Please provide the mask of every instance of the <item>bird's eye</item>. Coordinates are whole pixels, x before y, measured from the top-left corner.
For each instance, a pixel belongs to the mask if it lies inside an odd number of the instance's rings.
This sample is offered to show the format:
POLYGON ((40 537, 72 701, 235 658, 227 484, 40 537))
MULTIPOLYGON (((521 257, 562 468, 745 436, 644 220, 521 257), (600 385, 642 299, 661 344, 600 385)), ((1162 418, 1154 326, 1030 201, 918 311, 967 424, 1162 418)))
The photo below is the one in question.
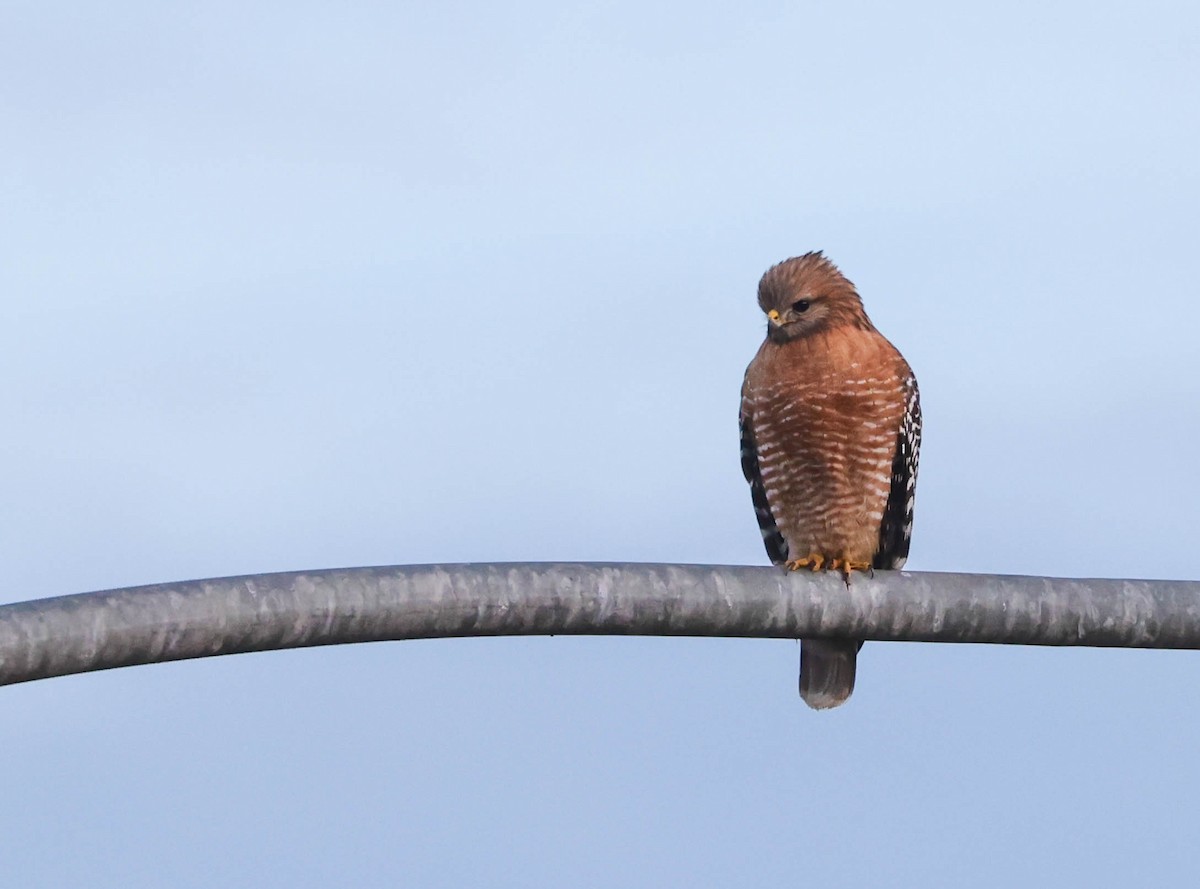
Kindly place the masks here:
POLYGON ((808 310, 810 306, 810 300, 799 300, 792 305, 792 310, 797 313, 802 313, 808 310))

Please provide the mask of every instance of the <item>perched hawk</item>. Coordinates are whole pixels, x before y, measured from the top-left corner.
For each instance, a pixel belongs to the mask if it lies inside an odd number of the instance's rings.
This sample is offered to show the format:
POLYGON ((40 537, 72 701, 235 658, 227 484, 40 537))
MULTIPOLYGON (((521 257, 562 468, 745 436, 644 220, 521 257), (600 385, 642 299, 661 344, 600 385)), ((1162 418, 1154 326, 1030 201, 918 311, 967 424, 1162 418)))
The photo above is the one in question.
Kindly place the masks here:
MULTIPOLYGON (((740 409, 741 461, 770 561, 791 569, 833 569, 843 572, 848 584, 852 570, 900 569, 908 556, 921 430, 918 384, 903 356, 869 321, 854 285, 819 251, 783 261, 769 269, 758 284, 758 302, 768 320, 767 336, 746 371, 740 409)), ((842 704, 853 692, 856 660, 861 641, 807 640, 801 642, 800 694, 808 705, 821 710, 842 704)))

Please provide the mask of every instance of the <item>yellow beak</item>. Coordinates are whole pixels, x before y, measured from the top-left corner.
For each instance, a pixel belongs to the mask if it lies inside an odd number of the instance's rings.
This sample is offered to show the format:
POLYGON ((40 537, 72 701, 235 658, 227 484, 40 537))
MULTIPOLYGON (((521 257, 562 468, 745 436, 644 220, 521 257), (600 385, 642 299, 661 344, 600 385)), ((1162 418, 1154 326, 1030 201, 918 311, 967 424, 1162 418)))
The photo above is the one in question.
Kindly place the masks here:
POLYGON ((776 325, 782 325, 782 319, 778 310, 772 309, 766 314, 770 322, 776 325))

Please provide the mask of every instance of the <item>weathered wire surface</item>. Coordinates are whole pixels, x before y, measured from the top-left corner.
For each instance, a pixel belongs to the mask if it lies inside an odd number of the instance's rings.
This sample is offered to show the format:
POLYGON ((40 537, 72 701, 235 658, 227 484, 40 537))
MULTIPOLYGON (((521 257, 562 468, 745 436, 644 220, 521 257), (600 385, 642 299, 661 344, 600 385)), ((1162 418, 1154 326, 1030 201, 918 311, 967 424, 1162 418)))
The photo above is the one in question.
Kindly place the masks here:
POLYGON ((0 606, 0 685, 146 663, 256 651, 347 643, 441 637, 570 634, 754 637, 767 638, 837 637, 879 640, 1200 649, 1200 582, 1082 579, 879 571, 872 577, 856 575, 848 587, 837 574, 784 573, 777 568, 657 564, 529 563, 402 566, 294 572, 172 583, 58 597, 0 606))

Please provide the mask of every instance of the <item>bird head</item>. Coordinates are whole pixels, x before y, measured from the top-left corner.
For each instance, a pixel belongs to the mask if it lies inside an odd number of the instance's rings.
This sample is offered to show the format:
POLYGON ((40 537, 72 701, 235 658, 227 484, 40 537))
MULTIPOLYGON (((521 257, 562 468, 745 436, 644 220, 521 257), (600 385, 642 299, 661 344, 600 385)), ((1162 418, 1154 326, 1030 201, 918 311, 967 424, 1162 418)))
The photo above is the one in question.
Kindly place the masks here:
POLYGON ((854 285, 819 250, 785 260, 773 266, 763 276, 758 285, 758 302, 768 319, 768 336, 773 342, 782 343, 844 325, 866 328, 872 327, 854 285))

